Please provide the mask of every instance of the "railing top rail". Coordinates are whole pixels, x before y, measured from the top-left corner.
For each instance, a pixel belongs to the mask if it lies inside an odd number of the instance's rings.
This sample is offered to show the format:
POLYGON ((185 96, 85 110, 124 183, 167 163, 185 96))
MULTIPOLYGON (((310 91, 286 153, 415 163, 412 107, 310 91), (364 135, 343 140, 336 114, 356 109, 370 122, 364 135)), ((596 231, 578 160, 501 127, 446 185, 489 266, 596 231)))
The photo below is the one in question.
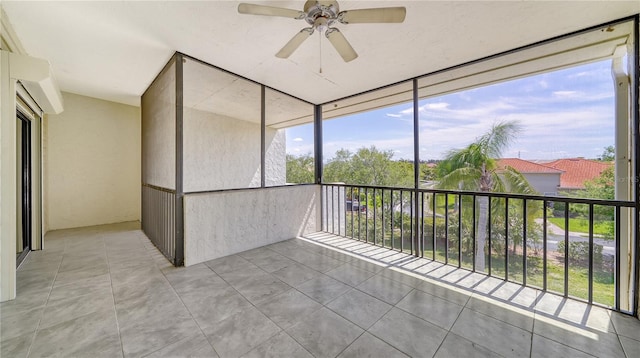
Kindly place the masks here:
POLYGON ((553 196, 510 193, 483 192, 477 191, 454 190, 438 189, 418 189, 406 187, 375 186, 369 185, 361 185, 338 183, 323 183, 324 186, 351 187, 386 190, 414 191, 428 193, 461 195, 468 196, 479 196, 503 198, 533 200, 555 202, 564 202, 574 204, 588 204, 621 207, 635 207, 636 205, 634 201, 611 200, 553 196))

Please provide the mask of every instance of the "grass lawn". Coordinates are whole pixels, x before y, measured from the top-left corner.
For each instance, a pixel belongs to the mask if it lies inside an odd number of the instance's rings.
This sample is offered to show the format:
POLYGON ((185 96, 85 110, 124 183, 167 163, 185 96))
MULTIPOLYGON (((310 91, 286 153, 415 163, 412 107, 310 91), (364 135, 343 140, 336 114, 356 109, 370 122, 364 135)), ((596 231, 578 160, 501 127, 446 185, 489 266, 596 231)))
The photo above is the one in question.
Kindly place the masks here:
MULTIPOLYGON (((588 234, 589 230, 589 223, 588 219, 574 218, 569 218, 569 231, 588 234)), ((594 234, 599 235, 606 235, 611 233, 611 222, 607 221, 594 221, 594 234)), ((552 223, 558 226, 565 231, 565 223, 564 218, 559 218, 551 217, 547 219, 552 223)))

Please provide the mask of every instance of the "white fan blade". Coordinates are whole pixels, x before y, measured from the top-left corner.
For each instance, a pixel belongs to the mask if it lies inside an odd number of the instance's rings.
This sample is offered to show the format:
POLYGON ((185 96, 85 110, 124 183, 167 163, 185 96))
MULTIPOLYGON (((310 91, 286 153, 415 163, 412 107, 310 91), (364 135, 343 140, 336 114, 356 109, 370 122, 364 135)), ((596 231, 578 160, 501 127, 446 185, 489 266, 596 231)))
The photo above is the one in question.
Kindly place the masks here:
POLYGON ((386 8, 362 9, 343 11, 338 14, 338 21, 345 24, 356 23, 401 23, 404 21, 406 14, 406 8, 402 7, 390 7, 386 8))
POLYGON ((276 57, 283 58, 287 58, 314 32, 314 28, 304 28, 289 41, 276 55, 276 57))
POLYGON ((307 15, 301 11, 284 8, 259 5, 243 3, 238 4, 238 12, 242 14, 261 15, 268 16, 287 17, 285 18, 302 19, 307 15))
POLYGON ((358 57, 356 52, 344 36, 337 28, 331 28, 326 32, 326 36, 337 51, 341 56, 345 62, 351 61, 358 57))

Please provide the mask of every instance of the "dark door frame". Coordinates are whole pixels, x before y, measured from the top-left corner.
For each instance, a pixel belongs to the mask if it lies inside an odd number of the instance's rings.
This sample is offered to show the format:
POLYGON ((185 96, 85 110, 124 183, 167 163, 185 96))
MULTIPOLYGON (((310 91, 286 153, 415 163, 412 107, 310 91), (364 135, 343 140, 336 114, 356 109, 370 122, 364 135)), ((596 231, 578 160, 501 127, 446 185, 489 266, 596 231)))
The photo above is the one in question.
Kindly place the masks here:
POLYGON ((31 121, 17 109, 17 125, 21 125, 21 141, 18 154, 18 158, 20 165, 19 169, 21 172, 21 180, 18 184, 20 187, 20 196, 18 199, 18 206, 22 213, 21 220, 18 224, 22 226, 22 244, 23 250, 18 254, 17 252, 16 264, 18 267, 31 250, 32 246, 32 172, 31 163, 32 165, 31 151, 31 121))

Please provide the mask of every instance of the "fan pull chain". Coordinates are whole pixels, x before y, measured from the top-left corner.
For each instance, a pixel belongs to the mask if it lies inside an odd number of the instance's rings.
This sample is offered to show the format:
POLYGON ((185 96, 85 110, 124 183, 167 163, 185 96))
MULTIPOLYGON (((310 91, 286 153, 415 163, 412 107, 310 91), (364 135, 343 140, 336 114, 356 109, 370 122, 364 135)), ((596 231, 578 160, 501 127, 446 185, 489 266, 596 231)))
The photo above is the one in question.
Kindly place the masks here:
POLYGON ((319 65, 319 73, 322 74, 322 34, 321 34, 317 37, 319 37, 319 50, 320 54, 319 65))

